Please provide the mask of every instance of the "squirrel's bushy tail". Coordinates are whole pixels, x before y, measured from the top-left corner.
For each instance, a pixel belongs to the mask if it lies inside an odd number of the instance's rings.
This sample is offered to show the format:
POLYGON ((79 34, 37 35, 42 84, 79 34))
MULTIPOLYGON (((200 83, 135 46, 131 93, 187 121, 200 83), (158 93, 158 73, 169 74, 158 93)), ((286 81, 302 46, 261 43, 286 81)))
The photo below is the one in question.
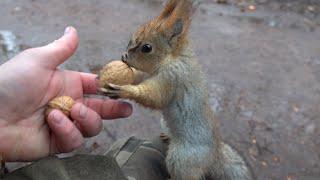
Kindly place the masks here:
MULTIPOLYGON (((210 177, 213 179, 234 180, 252 180, 256 178, 254 178, 251 170, 245 161, 237 151, 229 145, 224 143, 222 143, 221 150, 223 158, 223 162, 221 172, 210 177)), ((206 178, 209 179, 211 178, 206 178)))

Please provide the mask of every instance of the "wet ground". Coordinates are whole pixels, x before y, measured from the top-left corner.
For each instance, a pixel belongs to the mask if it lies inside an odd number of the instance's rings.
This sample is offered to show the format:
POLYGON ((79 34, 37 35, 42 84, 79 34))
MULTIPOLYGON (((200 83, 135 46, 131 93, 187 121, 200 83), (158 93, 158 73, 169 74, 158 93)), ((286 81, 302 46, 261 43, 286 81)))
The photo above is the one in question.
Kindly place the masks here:
MULTIPOLYGON (((230 0, 228 4, 217 4, 212 0, 205 0, 195 18, 191 32, 194 48, 208 78, 211 95, 212 108, 216 109, 216 115, 220 122, 222 135, 226 141, 238 148, 252 167, 258 179, 315 180, 320 178, 320 15, 320 5, 317 0, 301 1, 275 1, 265 0, 240 2, 230 0), (249 10, 252 3, 256 10, 249 10)), ((118 59, 126 46, 131 32, 135 31, 137 27, 158 13, 161 8, 161 1, 153 0, 93 0, 89 1, 81 0, 70 1, 66 0, 53 1, 39 0, 0 0, 0 63, 22 49, 41 45, 59 37, 67 25, 73 25, 79 30, 80 46, 77 53, 61 67, 68 69, 89 72, 95 72, 110 59, 118 59)), ((104 130, 98 137, 89 139, 80 152, 95 153, 101 151, 102 147, 108 146, 117 139, 133 134, 145 138, 158 135, 160 131, 160 114, 135 105, 135 111, 132 118, 106 122, 104 130)))

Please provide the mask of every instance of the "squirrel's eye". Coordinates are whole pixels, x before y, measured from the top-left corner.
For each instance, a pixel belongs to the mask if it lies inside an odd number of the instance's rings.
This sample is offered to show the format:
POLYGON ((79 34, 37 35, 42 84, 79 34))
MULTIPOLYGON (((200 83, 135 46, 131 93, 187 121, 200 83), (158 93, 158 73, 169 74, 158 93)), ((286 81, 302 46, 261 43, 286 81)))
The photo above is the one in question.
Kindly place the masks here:
POLYGON ((145 44, 144 46, 143 44, 142 50, 141 48, 142 53, 150 53, 152 50, 152 46, 149 44, 145 44))

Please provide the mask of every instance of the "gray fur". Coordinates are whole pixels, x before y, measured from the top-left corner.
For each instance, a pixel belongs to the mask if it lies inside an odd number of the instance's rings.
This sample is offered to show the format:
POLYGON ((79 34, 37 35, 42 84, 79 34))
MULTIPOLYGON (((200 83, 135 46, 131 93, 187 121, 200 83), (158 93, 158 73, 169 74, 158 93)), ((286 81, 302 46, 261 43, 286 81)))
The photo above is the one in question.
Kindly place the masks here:
POLYGON ((166 161, 169 172, 171 172, 173 179, 179 180, 192 179, 204 179, 209 176, 214 179, 229 180, 248 180, 252 179, 250 172, 246 165, 245 161, 240 157, 238 153, 229 146, 220 141, 219 133, 217 127, 213 127, 214 119, 209 119, 207 106, 209 106, 207 88, 205 79, 198 64, 194 61, 192 50, 188 49, 178 57, 180 60, 170 60, 170 63, 164 64, 159 70, 161 78, 170 79, 173 88, 173 98, 168 105, 162 110, 164 118, 169 129, 170 143, 166 161))

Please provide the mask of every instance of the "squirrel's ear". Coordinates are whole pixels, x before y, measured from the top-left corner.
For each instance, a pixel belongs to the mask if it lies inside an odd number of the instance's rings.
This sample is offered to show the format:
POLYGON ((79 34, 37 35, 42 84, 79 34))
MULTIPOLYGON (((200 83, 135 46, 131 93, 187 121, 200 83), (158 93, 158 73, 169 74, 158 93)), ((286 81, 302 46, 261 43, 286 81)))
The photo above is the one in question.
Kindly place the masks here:
POLYGON ((163 30, 165 37, 165 38, 169 44, 173 45, 174 44, 180 39, 183 37, 184 33, 183 34, 185 26, 185 25, 182 19, 177 19, 169 24, 165 24, 164 28, 163 26, 163 30))
POLYGON ((196 2, 199 2, 196 0, 168 0, 167 4, 166 4, 165 8, 161 14, 156 20, 156 21, 160 26, 160 30, 164 35, 169 44, 175 46, 179 46, 179 47, 186 42, 188 38, 187 37, 192 18, 193 15, 198 6, 196 2))
POLYGON ((166 4, 166 5, 163 11, 157 20, 161 25, 162 26, 162 30, 166 32, 166 34, 170 36, 169 38, 172 38, 182 34, 186 34, 189 28, 192 18, 192 17, 197 6, 195 2, 198 2, 194 0, 169 0, 166 4))
POLYGON ((168 18, 172 13, 176 7, 178 3, 176 2, 179 0, 168 0, 165 5, 164 9, 158 18, 161 20, 168 18))
POLYGON ((182 19, 178 19, 173 25, 172 33, 170 39, 174 38, 180 35, 183 31, 184 26, 183 21, 182 19))

